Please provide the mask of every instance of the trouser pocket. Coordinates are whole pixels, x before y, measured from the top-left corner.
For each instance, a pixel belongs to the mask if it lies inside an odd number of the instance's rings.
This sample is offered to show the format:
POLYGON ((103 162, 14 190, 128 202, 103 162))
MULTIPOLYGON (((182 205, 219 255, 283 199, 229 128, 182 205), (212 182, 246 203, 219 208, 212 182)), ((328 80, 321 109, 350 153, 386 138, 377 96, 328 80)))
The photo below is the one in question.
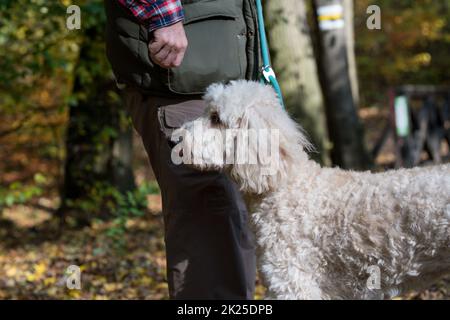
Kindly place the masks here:
POLYGON ((181 103, 164 106, 160 106, 158 109, 158 118, 160 129, 164 134, 167 139, 170 139, 173 131, 181 127, 185 123, 192 121, 202 116, 206 109, 206 103, 202 100, 190 100, 181 103))

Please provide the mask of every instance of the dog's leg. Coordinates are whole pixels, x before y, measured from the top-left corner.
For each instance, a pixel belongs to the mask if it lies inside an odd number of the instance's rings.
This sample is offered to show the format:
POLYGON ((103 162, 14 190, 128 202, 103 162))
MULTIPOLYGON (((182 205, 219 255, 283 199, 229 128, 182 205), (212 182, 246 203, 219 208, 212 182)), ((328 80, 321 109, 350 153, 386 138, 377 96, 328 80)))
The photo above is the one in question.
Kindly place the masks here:
POLYGON ((330 299, 323 292, 317 282, 312 278, 310 274, 299 272, 284 272, 280 273, 272 271, 269 278, 264 274, 264 279, 270 279, 266 284, 267 288, 266 299, 271 300, 325 300, 330 299))

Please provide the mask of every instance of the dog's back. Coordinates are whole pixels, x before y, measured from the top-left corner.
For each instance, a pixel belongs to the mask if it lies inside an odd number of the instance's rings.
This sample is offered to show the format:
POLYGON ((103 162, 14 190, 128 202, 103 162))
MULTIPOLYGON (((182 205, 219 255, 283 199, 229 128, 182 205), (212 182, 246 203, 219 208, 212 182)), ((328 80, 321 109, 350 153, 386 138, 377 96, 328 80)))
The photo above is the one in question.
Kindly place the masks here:
POLYGON ((388 298, 412 289, 430 285, 433 281, 449 271, 450 263, 450 165, 425 168, 405 169, 376 174, 351 172, 338 169, 320 169, 311 180, 304 175, 315 171, 302 169, 290 184, 263 200, 257 222, 259 226, 259 238, 265 260, 270 267, 270 275, 265 277, 280 290, 272 295, 285 298, 362 299, 388 298), (376 282, 378 276, 380 288, 368 285, 372 281, 376 282), (282 255, 293 255, 288 259, 283 260, 282 255), (271 242, 267 240, 276 236, 271 242))
POLYGON ((375 298, 395 296, 410 289, 424 286, 450 271, 450 165, 423 168, 405 169, 376 174, 351 172, 335 169, 323 169, 323 176, 318 176, 320 186, 309 198, 315 208, 329 208, 311 213, 311 219, 308 223, 321 230, 315 235, 317 244, 322 252, 325 266, 321 286, 324 292, 331 297, 352 298, 375 298), (371 276, 370 270, 379 270, 380 289, 368 287, 367 282, 371 276))

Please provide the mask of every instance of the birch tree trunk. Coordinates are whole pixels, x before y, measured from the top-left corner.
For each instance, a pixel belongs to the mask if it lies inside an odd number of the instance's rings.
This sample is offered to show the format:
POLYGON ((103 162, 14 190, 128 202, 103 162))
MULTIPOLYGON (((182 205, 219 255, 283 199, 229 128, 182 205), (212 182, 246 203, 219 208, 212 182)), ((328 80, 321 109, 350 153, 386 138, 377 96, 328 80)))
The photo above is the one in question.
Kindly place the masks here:
POLYGON ((354 7, 353 0, 343 0, 344 8, 344 15, 346 32, 347 46, 347 55, 349 72, 351 85, 354 103, 358 108, 359 104, 359 90, 357 70, 355 52, 355 44, 354 21, 354 7))
POLYGON ((327 147, 328 143, 326 124, 323 102, 309 29, 307 22, 306 8, 304 0, 266 0, 264 4, 265 14, 273 67, 276 73, 282 89, 286 107, 291 114, 303 127, 308 134, 318 152, 311 154, 313 158, 325 164, 329 164, 329 160, 327 147))

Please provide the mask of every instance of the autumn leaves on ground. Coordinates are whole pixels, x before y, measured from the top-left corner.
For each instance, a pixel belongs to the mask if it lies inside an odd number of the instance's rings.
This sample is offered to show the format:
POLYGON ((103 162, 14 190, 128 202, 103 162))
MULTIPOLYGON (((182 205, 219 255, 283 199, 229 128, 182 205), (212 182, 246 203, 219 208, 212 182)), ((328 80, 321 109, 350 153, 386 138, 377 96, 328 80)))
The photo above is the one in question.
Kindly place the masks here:
MULTIPOLYGON (((167 285, 165 278, 165 264, 164 247, 162 235, 163 229, 159 208, 153 212, 149 210, 145 217, 127 221, 126 248, 119 250, 110 245, 105 231, 107 223, 97 222, 90 227, 79 230, 65 230, 61 233, 58 232, 58 224, 51 220, 47 213, 31 206, 17 206, 6 211, 0 225, 0 299, 163 299, 168 297, 167 285), (81 266, 81 290, 69 290, 66 286, 66 269, 71 265, 81 266)), ((150 202, 158 206, 159 196, 149 196, 150 202)))
MULTIPOLYGON (((125 239, 125 247, 118 249, 111 244, 106 232, 108 228, 108 222, 96 222, 91 226, 80 230, 76 229, 59 232, 57 222, 47 213, 37 206, 30 205, 13 207, 4 211, 4 217, 0 221, 0 299, 168 299, 166 275, 160 196, 156 194, 148 196, 149 209, 144 217, 127 220, 125 239), (81 290, 69 290, 66 285, 66 269, 71 265, 78 265, 81 270, 81 290)), ((263 287, 258 286, 256 297, 262 298, 263 287)))

